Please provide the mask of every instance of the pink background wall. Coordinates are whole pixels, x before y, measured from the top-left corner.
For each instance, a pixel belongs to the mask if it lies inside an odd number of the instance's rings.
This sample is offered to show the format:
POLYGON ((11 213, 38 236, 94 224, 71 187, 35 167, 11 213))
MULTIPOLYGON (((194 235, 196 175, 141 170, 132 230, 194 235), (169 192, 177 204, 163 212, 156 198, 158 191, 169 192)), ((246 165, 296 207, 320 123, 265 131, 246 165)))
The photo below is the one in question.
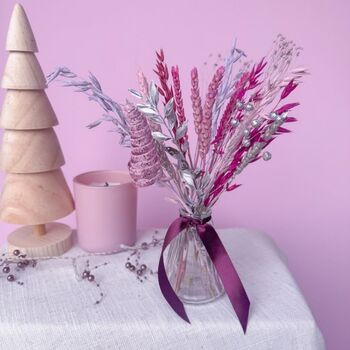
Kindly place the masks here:
MULTIPOLYGON (((293 126, 294 133, 280 138, 272 146, 273 160, 253 165, 241 176, 242 187, 234 193, 224 196, 214 212, 217 227, 242 226, 261 229, 271 235, 288 257, 290 266, 325 336, 330 350, 348 349, 350 341, 349 324, 350 267, 349 248, 350 148, 349 84, 350 72, 349 27, 350 2, 343 0, 283 1, 279 0, 257 1, 232 1, 226 0, 204 1, 111 1, 103 0, 97 1, 75 0, 45 1, 23 0, 39 46, 38 57, 46 74, 63 63, 84 77, 90 69, 99 77, 106 92, 120 101, 127 95, 127 87, 136 86, 135 72, 140 66, 150 76, 154 62, 154 50, 163 46, 170 62, 179 64, 182 70, 184 87, 188 92, 189 71, 195 63, 201 66, 210 53, 226 53, 235 35, 250 57, 256 59, 265 54, 279 31, 305 48, 300 63, 310 68, 312 74, 296 94, 302 105, 296 112, 301 121, 293 126)), ((119 148, 115 134, 107 133, 108 125, 89 131, 84 126, 98 117, 101 110, 82 96, 55 84, 47 91, 60 120, 60 126, 56 128, 66 159, 65 172, 69 183, 76 174, 89 170, 105 168, 125 168, 129 151, 119 148)), ((176 208, 163 201, 164 191, 154 188, 140 190, 139 227, 166 226, 176 215, 176 208)), ((2 0, 0 11, 0 48, 4 48, 7 27, 14 1, 2 0)), ((13 227, 0 223, 0 236, 2 240, 13 227)), ((4 66, 7 54, 0 49, 0 67, 4 66)), ((65 219, 74 225, 74 216, 65 219)))

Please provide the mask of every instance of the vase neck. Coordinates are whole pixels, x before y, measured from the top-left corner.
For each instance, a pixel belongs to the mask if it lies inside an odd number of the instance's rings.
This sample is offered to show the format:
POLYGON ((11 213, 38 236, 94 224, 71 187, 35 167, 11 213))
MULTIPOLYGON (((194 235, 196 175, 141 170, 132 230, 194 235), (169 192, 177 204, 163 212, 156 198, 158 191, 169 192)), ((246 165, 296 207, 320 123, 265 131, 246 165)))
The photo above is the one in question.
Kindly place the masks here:
POLYGON ((201 221, 205 221, 211 218, 211 210, 209 209, 203 210, 199 212, 191 212, 191 213, 181 208, 180 211, 180 216, 188 218, 190 218, 201 221))

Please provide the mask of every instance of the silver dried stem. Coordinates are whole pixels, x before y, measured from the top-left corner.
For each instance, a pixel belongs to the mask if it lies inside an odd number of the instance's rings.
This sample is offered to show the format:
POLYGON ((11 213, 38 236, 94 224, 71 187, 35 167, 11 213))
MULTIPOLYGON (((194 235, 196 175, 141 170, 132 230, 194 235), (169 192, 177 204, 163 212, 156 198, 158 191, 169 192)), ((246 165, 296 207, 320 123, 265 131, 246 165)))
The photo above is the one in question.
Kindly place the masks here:
POLYGON ((214 103, 213 114, 212 129, 211 136, 214 137, 216 132, 219 118, 221 110, 227 100, 231 95, 234 85, 240 76, 238 73, 235 77, 232 77, 233 73, 233 68, 234 64, 240 60, 241 58, 246 56, 244 52, 236 47, 236 40, 234 40, 234 43, 227 58, 226 57, 224 68, 225 66, 225 71, 224 76, 221 83, 219 87, 218 93, 215 104, 214 103))
POLYGON ((191 179, 191 170, 185 158, 182 147, 179 142, 183 132, 186 132, 185 128, 179 131, 176 134, 172 131, 176 121, 176 117, 173 106, 173 98, 164 106, 164 113, 161 113, 158 107, 159 97, 158 89, 154 83, 151 81, 147 96, 142 95, 142 103, 137 104, 138 109, 145 115, 149 123, 155 123, 159 126, 158 131, 152 132, 152 136, 156 140, 159 154, 163 167, 167 174, 167 180, 161 179, 157 183, 163 187, 168 187, 174 193, 176 201, 180 203, 186 210, 190 211, 193 206, 191 198, 194 188, 194 183, 191 179), (166 142, 172 142, 172 146, 168 146, 166 142), (174 160, 169 161, 169 157, 174 160))
POLYGON ((111 131, 116 132, 120 134, 120 144, 126 147, 130 147, 130 137, 126 120, 123 110, 120 104, 107 95, 103 93, 101 85, 96 77, 91 73, 89 74, 89 78, 85 79, 72 72, 68 67, 61 66, 47 76, 47 84, 49 84, 56 80, 60 81, 64 87, 74 87, 76 92, 81 92, 88 96, 88 99, 97 103, 102 107, 105 112, 101 118, 91 123, 87 127, 91 129, 98 126, 103 122, 110 122, 115 126, 111 131))

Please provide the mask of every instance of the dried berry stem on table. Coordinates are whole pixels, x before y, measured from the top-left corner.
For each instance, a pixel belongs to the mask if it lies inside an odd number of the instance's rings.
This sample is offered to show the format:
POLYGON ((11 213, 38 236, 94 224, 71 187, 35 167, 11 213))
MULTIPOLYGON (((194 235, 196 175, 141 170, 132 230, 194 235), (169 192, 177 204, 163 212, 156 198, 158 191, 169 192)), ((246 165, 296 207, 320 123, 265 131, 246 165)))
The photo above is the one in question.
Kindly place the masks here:
POLYGON ((102 289, 101 284, 96 277, 96 270, 106 266, 111 262, 105 262, 95 265, 91 265, 91 258, 99 256, 111 256, 124 252, 130 252, 125 265, 130 271, 135 273, 137 280, 141 282, 148 280, 148 276, 158 273, 142 262, 142 253, 147 250, 151 249, 155 247, 160 247, 163 243, 163 239, 157 237, 159 231, 155 230, 150 242, 143 242, 139 245, 131 246, 121 245, 122 250, 119 249, 115 251, 108 252, 83 254, 75 256, 38 257, 34 257, 28 258, 17 249, 10 253, 2 253, 0 260, 0 267, 1 269, 0 278, 4 278, 11 283, 16 283, 21 286, 26 285, 20 279, 20 275, 25 273, 26 269, 30 267, 35 268, 39 262, 52 261, 67 261, 71 263, 77 281, 85 281, 95 286, 98 290, 99 294, 97 299, 93 304, 100 304, 105 296, 105 293, 102 289), (83 268, 79 267, 78 261, 83 260, 83 268))

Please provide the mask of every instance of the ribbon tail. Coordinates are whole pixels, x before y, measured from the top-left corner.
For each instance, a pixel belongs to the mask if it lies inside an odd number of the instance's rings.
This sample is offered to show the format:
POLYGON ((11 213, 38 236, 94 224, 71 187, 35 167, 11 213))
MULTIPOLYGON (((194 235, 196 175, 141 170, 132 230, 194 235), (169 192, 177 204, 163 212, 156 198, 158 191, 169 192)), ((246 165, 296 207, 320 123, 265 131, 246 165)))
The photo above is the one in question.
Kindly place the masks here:
POLYGON ((235 311, 244 332, 245 334, 247 328, 250 304, 249 299, 237 272, 232 262, 215 229, 210 224, 204 224, 197 227, 201 239, 214 265, 219 276, 233 308, 235 311))
POLYGON ((168 279, 165 269, 163 254, 165 250, 172 240, 177 237, 180 232, 186 227, 187 221, 182 218, 178 218, 171 224, 166 234, 159 262, 158 271, 158 280, 161 291, 164 297, 168 303, 177 314, 184 320, 189 323, 191 322, 188 317, 183 304, 176 294, 171 285, 168 279))

